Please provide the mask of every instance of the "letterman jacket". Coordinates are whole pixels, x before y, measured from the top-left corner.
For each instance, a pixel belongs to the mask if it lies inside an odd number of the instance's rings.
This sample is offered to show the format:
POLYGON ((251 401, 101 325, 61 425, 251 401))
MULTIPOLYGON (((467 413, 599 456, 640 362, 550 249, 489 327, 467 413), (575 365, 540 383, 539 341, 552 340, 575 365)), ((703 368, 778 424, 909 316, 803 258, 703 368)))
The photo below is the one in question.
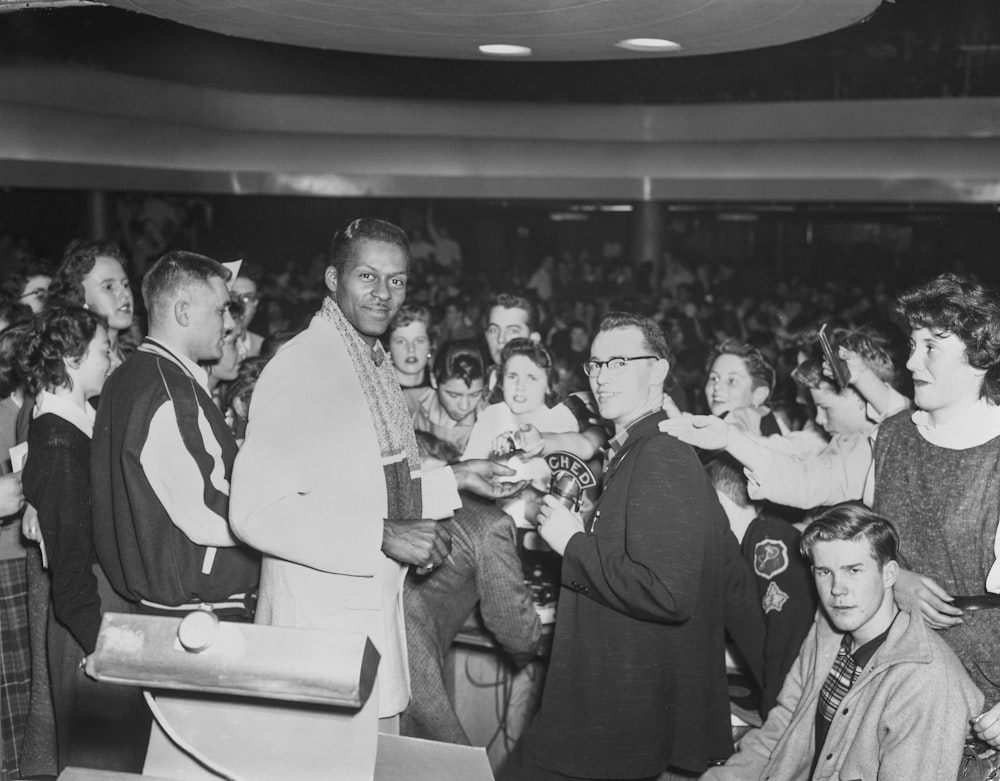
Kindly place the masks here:
POLYGON ((259 576, 259 556, 236 542, 228 530, 229 481, 238 445, 203 384, 204 370, 160 343, 149 339, 107 381, 101 396, 92 444, 93 523, 96 553, 113 586, 121 595, 153 612, 170 607, 188 608, 206 603, 225 613, 245 614, 259 576), (155 428, 157 445, 147 447, 155 428))

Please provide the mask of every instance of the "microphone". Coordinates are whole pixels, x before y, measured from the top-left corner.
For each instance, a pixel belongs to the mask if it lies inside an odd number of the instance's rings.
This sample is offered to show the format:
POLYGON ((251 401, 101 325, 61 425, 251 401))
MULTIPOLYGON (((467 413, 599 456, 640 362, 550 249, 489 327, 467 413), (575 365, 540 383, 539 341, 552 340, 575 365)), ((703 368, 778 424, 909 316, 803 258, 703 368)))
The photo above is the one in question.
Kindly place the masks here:
POLYGON ((585 490, 596 485, 596 479, 593 473, 583 461, 573 454, 564 452, 555 452, 544 458, 552 473, 548 493, 570 510, 579 512, 585 490))
POLYGON ((556 499, 560 504, 573 511, 579 511, 583 490, 581 482, 571 473, 567 471, 562 471, 553 474, 551 479, 548 493, 556 499))

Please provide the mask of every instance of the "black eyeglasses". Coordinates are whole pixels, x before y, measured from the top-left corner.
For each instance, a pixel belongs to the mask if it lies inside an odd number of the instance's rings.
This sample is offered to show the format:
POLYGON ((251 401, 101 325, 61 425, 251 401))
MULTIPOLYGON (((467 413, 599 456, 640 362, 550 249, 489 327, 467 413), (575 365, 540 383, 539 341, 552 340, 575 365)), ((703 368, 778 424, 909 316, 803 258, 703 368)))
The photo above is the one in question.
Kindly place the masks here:
POLYGON ((629 362, 633 361, 651 359, 658 360, 660 356, 652 355, 643 355, 645 356, 625 357, 613 357, 605 361, 599 361, 592 359, 587 361, 582 364, 585 374, 589 377, 593 378, 598 376, 602 367, 606 367, 610 375, 620 375, 624 370, 629 362))
POLYGON ((25 292, 17 298, 21 300, 34 297, 41 301, 47 300, 49 292, 47 288, 35 288, 25 292))
POLYGON ((244 304, 248 304, 255 303, 259 301, 259 295, 255 294, 235 294, 235 293, 231 295, 231 298, 244 304))

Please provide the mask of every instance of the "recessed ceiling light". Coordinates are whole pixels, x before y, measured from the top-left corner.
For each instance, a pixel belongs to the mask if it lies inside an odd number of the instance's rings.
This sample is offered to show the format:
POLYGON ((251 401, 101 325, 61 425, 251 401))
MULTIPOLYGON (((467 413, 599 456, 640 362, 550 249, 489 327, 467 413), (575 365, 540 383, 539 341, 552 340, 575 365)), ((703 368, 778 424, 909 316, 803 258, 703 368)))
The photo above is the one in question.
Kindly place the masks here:
POLYGON ((484 54, 496 56, 515 57, 523 57, 532 55, 532 49, 526 46, 506 44, 489 44, 478 46, 478 50, 484 54))
POLYGON ((621 48, 638 52, 656 52, 675 51, 682 48, 680 44, 665 39, 649 38, 633 38, 620 41, 614 45, 621 48))

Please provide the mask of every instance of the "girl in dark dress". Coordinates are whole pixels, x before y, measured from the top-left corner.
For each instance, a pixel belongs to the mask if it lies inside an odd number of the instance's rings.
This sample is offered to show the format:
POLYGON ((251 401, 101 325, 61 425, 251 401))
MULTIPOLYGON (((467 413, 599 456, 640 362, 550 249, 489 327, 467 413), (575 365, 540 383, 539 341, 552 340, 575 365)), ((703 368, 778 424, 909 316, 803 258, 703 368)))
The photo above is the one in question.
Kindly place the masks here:
POLYGON ((103 610, 127 611, 127 604, 112 591, 95 558, 92 533, 89 465, 94 412, 88 400, 99 394, 112 367, 112 349, 104 319, 85 309, 54 308, 39 315, 25 341, 20 358, 27 388, 36 395, 36 411, 28 436, 28 456, 23 475, 25 497, 36 509, 51 582, 51 607, 47 632, 48 663, 55 716, 59 771, 69 765, 131 771, 140 770, 146 741, 135 730, 141 729, 143 708, 138 690, 98 683, 86 677, 80 662, 95 649, 103 610))

